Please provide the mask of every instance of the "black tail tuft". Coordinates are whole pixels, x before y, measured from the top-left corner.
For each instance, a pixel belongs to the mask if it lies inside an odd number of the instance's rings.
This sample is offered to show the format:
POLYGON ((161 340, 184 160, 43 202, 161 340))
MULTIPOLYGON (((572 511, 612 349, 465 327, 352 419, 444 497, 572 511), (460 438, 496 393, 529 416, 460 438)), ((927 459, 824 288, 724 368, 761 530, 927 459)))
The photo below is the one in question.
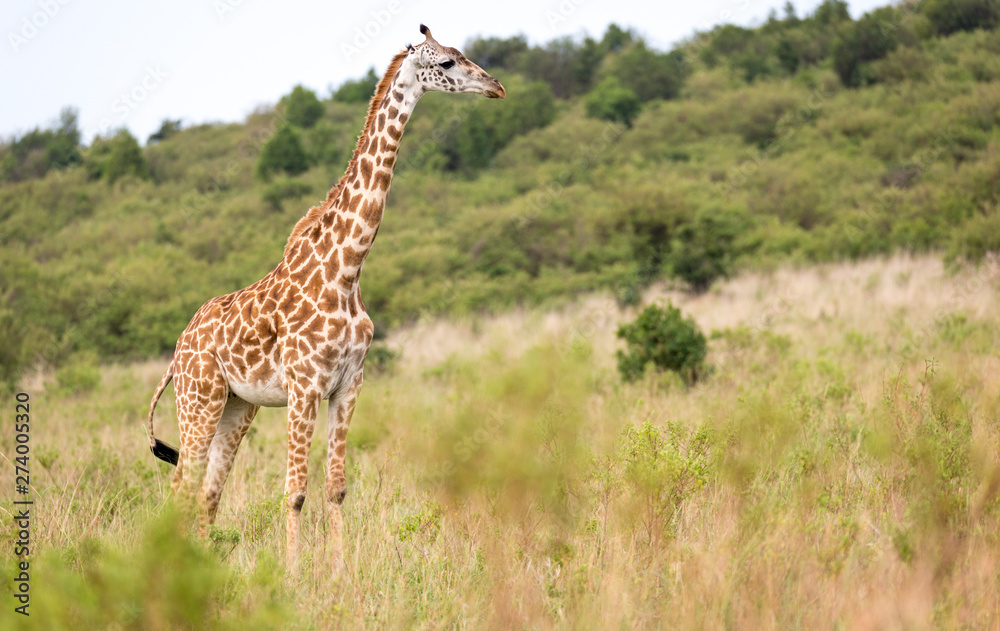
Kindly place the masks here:
POLYGON ((176 466, 178 462, 179 454, 178 449, 165 443, 158 439, 154 439, 155 445, 150 447, 153 455, 162 460, 176 466))

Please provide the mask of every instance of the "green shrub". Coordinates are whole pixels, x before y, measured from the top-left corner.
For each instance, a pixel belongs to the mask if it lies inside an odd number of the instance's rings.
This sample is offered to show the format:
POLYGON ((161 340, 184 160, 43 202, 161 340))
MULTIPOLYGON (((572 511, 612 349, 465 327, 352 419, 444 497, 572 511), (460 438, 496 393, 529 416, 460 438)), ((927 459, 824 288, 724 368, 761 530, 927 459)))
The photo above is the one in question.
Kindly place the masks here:
POLYGON ((366 364, 376 374, 388 373, 392 371, 400 356, 398 352, 391 349, 388 345, 383 342, 375 342, 370 346, 366 360, 366 364))
POLYGON ((876 78, 870 62, 881 59, 896 48, 899 42, 892 14, 889 10, 880 10, 865 15, 856 22, 845 24, 840 31, 832 49, 832 53, 834 68, 845 87, 856 87, 874 83, 876 78))
POLYGON ((631 127, 631 123, 638 114, 641 108, 641 104, 637 95, 631 90, 623 86, 616 77, 611 76, 606 78, 592 90, 585 100, 586 112, 589 117, 624 123, 627 127, 631 127))
POLYGON ((659 53, 650 49, 640 40, 622 53, 614 64, 612 74, 618 77, 623 85, 633 91, 643 103, 653 99, 672 99, 679 95, 686 73, 683 54, 679 49, 668 53, 659 53))
POLYGON ((289 126, 285 125, 280 127, 272 138, 263 147, 258 164, 258 174, 266 179, 273 171, 282 170, 292 175, 300 174, 309 168, 309 162, 299 134, 289 126))
POLYGON ((294 125, 304 128, 310 128, 323 116, 325 109, 314 92, 300 85, 296 85, 290 94, 282 99, 285 106, 285 115, 288 121, 294 125))
POLYGON ((990 253, 1000 252, 1000 211, 994 210, 991 214, 977 215, 964 223, 952 233, 952 242, 947 253, 947 257, 949 261, 962 260, 979 263, 990 253))
POLYGON ((159 129, 148 137, 147 144, 153 144, 161 142, 177 134, 182 129, 182 121, 178 119, 173 120, 164 118, 159 129))
POLYGON ((150 175, 149 168, 136 138, 126 129, 121 129, 113 136, 107 139, 99 138, 95 140, 91 147, 90 153, 85 161, 89 177, 93 179, 105 179, 111 184, 121 177, 131 175, 148 180, 150 175))
POLYGON ((282 202, 287 199, 293 199, 302 197, 310 193, 312 188, 309 184, 296 180, 285 178, 268 185, 265 189, 262 195, 262 199, 269 204, 272 210, 279 213, 283 208, 282 202))
POLYGON ((370 68, 365 76, 356 80, 349 80, 340 85, 336 91, 332 95, 333 100, 344 103, 359 103, 368 102, 374 94, 375 90, 380 78, 375 72, 375 68, 370 68))
POLYGON ((633 323, 619 326, 617 337, 626 341, 626 351, 617 351, 618 368, 623 380, 627 382, 635 381, 644 375, 649 364, 659 371, 672 371, 678 374, 687 385, 694 384, 704 372, 704 361, 707 351, 707 340, 693 319, 683 317, 680 310, 668 302, 666 309, 653 305, 647 307, 633 323))
POLYGON ((82 159, 79 151, 80 141, 80 132, 77 125, 78 113, 74 108, 65 108, 61 111, 58 127, 42 130, 37 128, 9 142, 0 142, 0 180, 9 181, 19 181, 30 178, 42 177, 51 169, 61 169, 79 164, 82 159))
POLYGON ((669 259, 672 266, 673 273, 689 283, 696 292, 706 291, 716 279, 728 277, 732 271, 734 261, 739 252, 737 245, 737 237, 748 229, 748 222, 744 215, 735 211, 712 209, 703 209, 698 212, 692 221, 680 226, 672 243, 669 259))
POLYGON ((101 382, 101 372, 97 362, 96 355, 88 353, 79 353, 71 361, 57 371, 55 375, 56 385, 58 391, 65 394, 75 394, 89 392, 98 387, 101 382))
POLYGON ((923 7, 923 12, 931 22, 935 32, 939 35, 946 35, 961 31, 973 31, 979 29, 992 29, 997 27, 1000 22, 1000 3, 995 0, 927 0, 923 7))

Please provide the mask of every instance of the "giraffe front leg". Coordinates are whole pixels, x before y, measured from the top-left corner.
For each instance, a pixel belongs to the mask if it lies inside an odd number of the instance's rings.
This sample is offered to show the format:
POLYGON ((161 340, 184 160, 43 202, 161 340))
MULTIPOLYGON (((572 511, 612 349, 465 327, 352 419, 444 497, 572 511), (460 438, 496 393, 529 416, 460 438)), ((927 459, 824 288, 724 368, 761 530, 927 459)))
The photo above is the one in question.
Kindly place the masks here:
POLYGON ((301 512, 305 499, 307 480, 309 450, 322 396, 317 392, 298 391, 294 388, 289 388, 287 468, 285 490, 286 506, 286 554, 288 571, 293 574, 297 568, 299 547, 299 536, 301 512))
POLYGON ((359 371, 346 395, 338 403, 331 400, 328 413, 328 435, 327 468, 325 483, 325 493, 329 525, 330 564, 334 575, 338 575, 343 568, 343 503, 346 496, 346 439, 349 426, 356 404, 363 380, 362 372, 359 371))

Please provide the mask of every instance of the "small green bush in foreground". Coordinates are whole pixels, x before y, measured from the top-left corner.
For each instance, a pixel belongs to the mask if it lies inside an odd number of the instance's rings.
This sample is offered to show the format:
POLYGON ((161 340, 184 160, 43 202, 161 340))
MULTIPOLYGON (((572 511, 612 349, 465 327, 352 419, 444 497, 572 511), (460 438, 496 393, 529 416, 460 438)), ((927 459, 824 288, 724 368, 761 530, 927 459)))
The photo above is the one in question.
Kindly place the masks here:
POLYGON ((707 340, 692 318, 684 318, 679 309, 668 303, 665 309, 654 304, 646 308, 633 323, 619 326, 617 336, 626 341, 627 351, 617 351, 619 373, 624 381, 631 382, 641 378, 650 364, 660 371, 675 371, 688 386, 694 384, 704 372, 704 361, 707 351, 707 340))

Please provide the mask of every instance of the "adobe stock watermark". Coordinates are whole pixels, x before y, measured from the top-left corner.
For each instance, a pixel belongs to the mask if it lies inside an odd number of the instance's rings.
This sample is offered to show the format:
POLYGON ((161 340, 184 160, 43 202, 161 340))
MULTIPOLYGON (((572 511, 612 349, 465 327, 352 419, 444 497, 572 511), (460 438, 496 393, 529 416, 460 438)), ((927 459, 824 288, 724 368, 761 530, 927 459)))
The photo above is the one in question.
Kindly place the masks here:
POLYGON ((111 105, 111 110, 115 117, 103 117, 98 125, 98 133, 102 136, 106 135, 109 130, 123 125, 132 112, 141 106, 149 97, 151 93, 157 90, 170 75, 158 64, 146 65, 144 74, 140 80, 128 90, 120 94, 111 105))
POLYGON ((22 48, 38 35, 61 11, 63 7, 69 4, 72 0, 37 0, 36 4, 38 9, 29 16, 22 18, 19 28, 15 31, 8 31, 8 41, 15 55, 19 54, 22 48))
POLYGON ((546 9, 544 14, 550 28, 554 29, 557 26, 569 20, 576 12, 581 5, 585 4, 587 0, 559 0, 558 2, 546 9))
POLYGON ((228 15, 232 13, 243 5, 245 0, 213 0, 212 7, 218 19, 222 21, 226 19, 228 15))
POLYGON ((402 10, 401 0, 390 0, 384 8, 370 12, 371 18, 362 25, 355 26, 353 38, 350 43, 341 43, 341 51, 347 61, 357 55, 377 37, 378 37, 391 22, 402 10))

